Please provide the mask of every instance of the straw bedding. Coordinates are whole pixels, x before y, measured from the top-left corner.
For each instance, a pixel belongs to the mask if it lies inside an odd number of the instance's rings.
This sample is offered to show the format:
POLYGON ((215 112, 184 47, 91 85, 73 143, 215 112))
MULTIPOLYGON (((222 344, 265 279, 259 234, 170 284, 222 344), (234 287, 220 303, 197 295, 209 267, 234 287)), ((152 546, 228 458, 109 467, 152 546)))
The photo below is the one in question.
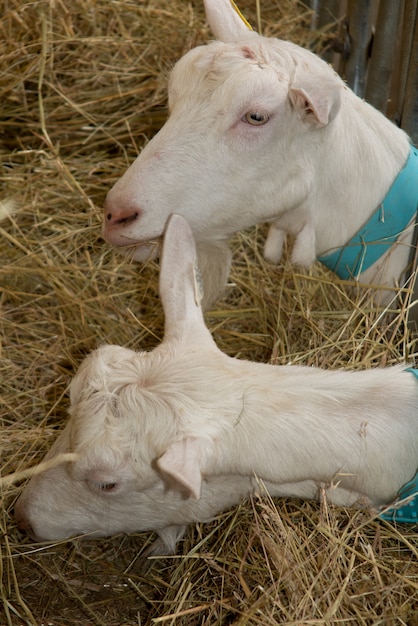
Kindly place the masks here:
MULTIPOLYGON (((139 565, 139 553, 153 539, 151 534, 121 536, 99 541, 74 540, 52 545, 34 545, 16 529, 12 507, 23 485, 13 473, 35 466, 42 458, 66 420, 68 383, 85 354, 104 341, 149 350, 161 339, 164 320, 158 296, 158 263, 138 266, 109 248, 100 237, 101 209, 107 191, 165 120, 166 78, 172 63, 191 47, 210 38, 200 3, 183 0, 2 0, 1 15, 1 96, 0 323, 1 585, 0 625, 188 625, 353 624, 418 625, 417 528, 397 528, 371 520, 367 513, 330 508, 326 502, 272 501, 263 494, 209 522, 191 528, 176 557, 156 560, 145 576, 139 565)), ((234 262, 229 287, 206 319, 220 348, 231 355, 260 361, 357 368, 389 364, 418 357, 415 339, 404 327, 406 305, 390 320, 371 304, 368 290, 351 290, 320 266, 303 273, 284 263, 276 268, 264 263, 260 251, 265 231, 261 226, 234 239, 234 262)), ((303 45, 310 44, 309 12, 295 0, 261 1, 261 29, 267 34, 283 36, 303 45)), ((256 0, 242 0, 240 6, 253 23, 257 24, 256 0)))

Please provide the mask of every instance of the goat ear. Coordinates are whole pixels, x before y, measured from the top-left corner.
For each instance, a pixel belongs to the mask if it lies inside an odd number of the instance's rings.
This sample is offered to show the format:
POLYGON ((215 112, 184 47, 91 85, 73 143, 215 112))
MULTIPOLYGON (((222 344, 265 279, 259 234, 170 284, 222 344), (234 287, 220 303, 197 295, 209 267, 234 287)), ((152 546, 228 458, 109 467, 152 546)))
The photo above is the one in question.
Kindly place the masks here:
POLYGON ((334 83, 330 84, 318 77, 318 81, 314 83, 311 79, 303 82, 302 86, 294 85, 289 88, 289 98, 295 109, 301 115, 302 119, 307 121, 318 127, 325 126, 336 117, 340 107, 340 87, 334 83))
POLYGON ((225 42, 238 42, 258 35, 251 27, 242 15, 233 0, 204 0, 205 11, 207 20, 215 37, 219 40, 225 42))
POLYGON ((202 283, 197 263, 197 254, 194 238, 190 226, 185 218, 174 213, 168 220, 165 231, 162 251, 159 290, 165 313, 165 340, 179 339, 186 340, 191 337, 194 342, 204 339, 213 343, 211 336, 205 325, 201 305, 203 290, 202 283))
POLYGON ((200 497, 202 478, 201 469, 202 458, 205 456, 203 451, 202 440, 192 437, 187 437, 170 445, 161 457, 157 461, 157 466, 160 472, 168 478, 170 483, 177 487, 188 495, 198 500, 200 497))

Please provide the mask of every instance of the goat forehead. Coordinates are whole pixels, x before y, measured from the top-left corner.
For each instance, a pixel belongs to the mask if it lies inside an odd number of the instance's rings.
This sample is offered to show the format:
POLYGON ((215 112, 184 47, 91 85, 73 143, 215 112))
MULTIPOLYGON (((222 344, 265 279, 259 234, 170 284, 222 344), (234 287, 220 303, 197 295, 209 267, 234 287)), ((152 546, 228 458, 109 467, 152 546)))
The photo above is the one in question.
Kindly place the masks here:
POLYGON ((147 359, 146 353, 135 353, 134 351, 118 346, 102 346, 85 358, 72 381, 70 393, 72 403, 76 403, 83 398, 90 397, 94 392, 101 391, 110 391, 123 383, 136 381, 141 370, 141 365, 144 366, 147 359))
POLYGON ((252 42, 243 44, 227 44, 215 54, 212 62, 207 71, 227 75, 240 70, 262 69, 268 67, 280 68, 285 75, 294 64, 288 54, 280 54, 279 50, 275 50, 270 46, 264 44, 262 39, 261 42, 256 44, 252 42))
POLYGON ((128 400, 132 394, 141 395, 141 391, 151 393, 162 386, 170 386, 173 381, 180 383, 189 379, 188 369, 194 372, 196 368, 190 365, 190 356, 187 351, 177 351, 176 346, 162 344, 150 352, 137 352, 117 346, 104 346, 95 351, 84 360, 72 382, 71 391, 71 403, 73 412, 81 410, 87 414, 94 407, 106 407, 111 410, 121 399, 128 400))
POLYGON ((287 80, 293 68, 293 64, 288 54, 276 54, 272 55, 267 45, 250 43, 241 44, 231 43, 213 42, 205 46, 201 46, 191 51, 180 60, 173 69, 169 86, 169 92, 173 96, 190 92, 195 94, 197 89, 208 89, 212 91, 219 85, 223 85, 229 78, 234 78, 237 84, 241 80, 243 84, 254 72, 259 73, 261 69, 273 68, 276 75, 280 80, 287 80))
POLYGON ((146 429, 146 422, 144 414, 140 411, 130 410, 126 403, 120 402, 120 398, 98 392, 89 399, 81 401, 71 409, 70 435, 70 449, 81 456, 76 464, 81 467, 87 466, 91 467, 95 466, 99 469, 123 467, 128 459, 132 458, 134 449, 140 449, 140 443, 143 439, 146 429))

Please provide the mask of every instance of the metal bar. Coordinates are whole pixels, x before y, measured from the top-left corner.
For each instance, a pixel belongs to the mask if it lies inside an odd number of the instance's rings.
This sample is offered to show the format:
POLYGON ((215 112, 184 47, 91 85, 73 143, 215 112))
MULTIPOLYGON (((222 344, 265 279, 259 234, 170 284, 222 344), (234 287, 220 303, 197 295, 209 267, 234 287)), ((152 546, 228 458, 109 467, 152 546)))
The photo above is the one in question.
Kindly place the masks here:
POLYGON ((413 25, 409 61, 407 65, 405 92, 401 115, 401 126, 409 135, 414 145, 418 145, 418 15, 417 2, 415 2, 415 14, 409 18, 413 18, 413 25))
POLYGON ((408 72, 408 68, 411 56, 412 42, 413 38, 414 24, 416 19, 417 5, 417 0, 406 0, 405 5, 401 37, 402 42, 399 74, 398 81, 398 95, 396 105, 395 120, 398 125, 400 125, 405 94, 408 72))
POLYGON ((312 31, 317 29, 318 17, 320 9, 320 5, 322 4, 322 0, 311 0, 310 2, 310 6, 312 10, 312 18, 311 27, 312 31))
POLYGON ((324 27, 329 24, 334 24, 338 19, 340 15, 341 9, 341 0, 321 0, 318 10, 317 28, 320 29, 324 27))
POLYGON ((371 0, 363 0, 359 3, 358 0, 348 0, 348 29, 351 45, 350 53, 345 66, 345 77, 348 84, 359 97, 364 97, 368 58, 368 51, 371 39, 371 0))
POLYGON ((371 104, 382 112, 386 113, 390 90, 392 73, 393 73, 396 56, 397 39, 402 11, 402 2, 395 2, 392 0, 380 0, 373 43, 372 52, 369 62, 367 74, 367 80, 365 92, 365 99, 371 104))
MULTIPOLYGON (((331 31, 332 26, 336 25, 340 16, 341 6, 341 0, 320 0, 317 12, 316 29, 319 31, 324 31, 328 30, 331 31)), ((333 62, 335 56, 335 52, 330 41, 330 43, 321 54, 321 58, 322 58, 329 63, 333 62)))

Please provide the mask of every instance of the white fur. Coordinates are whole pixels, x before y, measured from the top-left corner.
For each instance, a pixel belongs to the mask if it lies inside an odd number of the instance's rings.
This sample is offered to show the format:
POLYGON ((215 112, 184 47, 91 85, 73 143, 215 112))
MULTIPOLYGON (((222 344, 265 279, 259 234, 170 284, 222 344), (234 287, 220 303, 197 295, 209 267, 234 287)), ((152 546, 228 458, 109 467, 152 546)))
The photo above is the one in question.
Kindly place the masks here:
POLYGON ((195 272, 196 250, 189 225, 180 215, 173 215, 165 234, 160 279, 160 293, 166 317, 164 341, 151 352, 137 352, 118 346, 102 346, 85 359, 71 384, 70 420, 48 455, 48 459, 66 451, 78 454, 75 463, 58 466, 33 477, 16 504, 18 524, 36 539, 58 540, 77 534, 109 535, 120 532, 156 530, 162 543, 157 549, 172 551, 188 523, 208 519, 256 490, 260 480, 272 496, 315 498, 325 493, 330 501, 343 506, 379 507, 392 501, 402 485, 412 478, 418 465, 418 382, 400 366, 357 372, 324 370, 298 366, 275 366, 230 358, 217 348, 204 322, 195 272))
MULTIPOLYGON (((104 237, 115 246, 137 245, 134 258, 140 261, 157 252, 143 243, 160 237, 169 214, 175 212, 187 217, 196 238, 205 286, 205 305, 213 301, 222 289, 229 271, 230 257, 227 241, 235 232, 262 222, 274 222, 265 246, 265 257, 275 263, 280 260, 285 233, 297 237, 291 261, 308 267, 318 256, 344 244, 363 226, 382 200, 407 159, 409 148, 408 137, 379 112, 357 97, 328 65, 311 52, 289 42, 260 36, 248 29, 232 8, 230 0, 205 0, 207 16, 214 33, 220 40, 191 50, 174 66, 169 83, 169 117, 165 124, 108 194, 104 211, 104 237), (245 115, 253 111, 269 115, 267 124, 255 126, 246 122, 245 115)), ((412 232, 411 228, 405 235, 404 245, 394 245, 388 254, 360 276, 362 283, 397 286, 408 261, 412 232)))

